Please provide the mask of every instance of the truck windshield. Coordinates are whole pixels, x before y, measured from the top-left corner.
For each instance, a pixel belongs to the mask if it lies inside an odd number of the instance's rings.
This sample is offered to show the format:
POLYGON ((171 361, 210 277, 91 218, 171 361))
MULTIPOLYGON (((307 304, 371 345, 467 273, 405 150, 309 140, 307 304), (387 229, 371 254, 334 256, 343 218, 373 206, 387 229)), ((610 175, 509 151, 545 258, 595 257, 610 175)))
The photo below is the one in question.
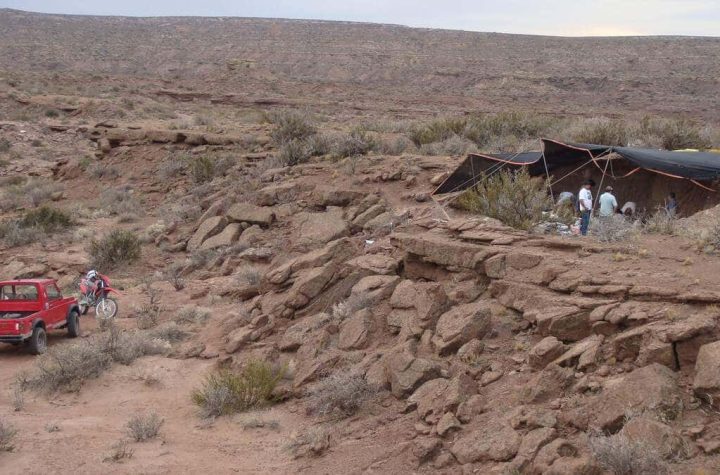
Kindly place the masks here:
POLYGON ((13 300, 34 301, 38 300, 38 293, 36 285, 9 285, 8 284, 0 286, 0 300, 13 300))

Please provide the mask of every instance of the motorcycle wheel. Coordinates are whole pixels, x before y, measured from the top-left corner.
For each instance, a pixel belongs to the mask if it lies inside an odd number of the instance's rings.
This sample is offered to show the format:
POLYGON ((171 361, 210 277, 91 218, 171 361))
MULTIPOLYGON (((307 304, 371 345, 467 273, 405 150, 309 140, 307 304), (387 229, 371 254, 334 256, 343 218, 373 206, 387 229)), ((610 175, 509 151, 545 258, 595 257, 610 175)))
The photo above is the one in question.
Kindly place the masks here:
POLYGON ((97 318, 107 320, 114 318, 117 314, 118 310, 118 305, 116 300, 112 298, 101 298, 97 303, 95 307, 95 311, 97 318))

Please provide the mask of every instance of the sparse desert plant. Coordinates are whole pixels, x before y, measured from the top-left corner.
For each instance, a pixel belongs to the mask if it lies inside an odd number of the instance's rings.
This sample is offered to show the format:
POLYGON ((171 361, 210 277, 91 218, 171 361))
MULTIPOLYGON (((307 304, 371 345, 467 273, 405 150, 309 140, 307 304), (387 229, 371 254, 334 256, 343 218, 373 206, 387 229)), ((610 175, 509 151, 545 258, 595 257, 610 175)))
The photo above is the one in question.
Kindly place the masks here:
POLYGON ((282 166, 293 166, 307 162, 312 156, 312 152, 306 141, 297 139, 298 140, 291 140, 282 144, 279 149, 277 157, 282 166))
POLYGON ((60 425, 56 422, 48 422, 45 426, 45 430, 49 433, 53 433, 58 432, 61 430, 60 425))
POLYGON ((164 421, 156 412, 151 412, 146 414, 138 414, 134 416, 128 421, 127 426, 128 432, 135 442, 144 442, 153 439, 157 437, 164 421))
POLYGON ((215 176, 215 164, 213 160, 206 156, 201 156, 197 157, 193 157, 189 158, 189 166, 190 174, 194 182, 200 184, 210 182, 215 176))
POLYGON ((225 415, 263 406, 269 403, 274 389, 285 373, 284 368, 278 368, 267 362, 253 360, 248 362, 240 372, 222 370, 208 375, 200 388, 195 390, 191 395, 193 402, 200 407, 202 416, 207 417, 225 415))
POLYGON ((307 456, 320 456, 330 447, 330 434, 328 430, 323 427, 314 427, 295 432, 291 435, 288 441, 283 448, 295 458, 307 456))
POLYGON ((112 269, 135 262, 140 258, 141 252, 141 248, 140 241, 136 234, 131 231, 123 230, 113 230, 109 234, 99 241, 93 240, 90 245, 90 253, 94 267, 100 269, 112 269))
POLYGON ((4 153, 9 151, 12 147, 12 143, 6 138, 1 138, 0 141, 0 153, 4 153))
POLYGON ((461 135, 467 126, 467 118, 458 118, 448 117, 446 118, 439 118, 425 124, 417 124, 412 127, 408 134, 411 141, 418 147, 428 144, 443 141, 455 135, 461 135))
POLYGON ((176 322, 164 322, 166 323, 160 324, 149 332, 151 337, 157 339, 171 343, 173 343, 184 340, 187 335, 186 331, 179 327, 176 322))
POLYGON ((55 118, 59 117, 60 113, 58 110, 54 109, 47 109, 45 112, 45 116, 49 118, 55 118))
POLYGON ((663 208, 659 208, 644 221, 643 227, 643 231, 647 233, 671 235, 677 234, 677 221, 676 217, 663 208))
POLYGON ((0 452, 9 452, 13 450, 14 446, 13 442, 17 434, 17 432, 15 428, 4 420, 0 419, 0 452))
POLYGON ((244 266, 239 269, 235 275, 238 282, 245 283, 255 286, 260 284, 262 278, 262 274, 258 268, 251 266, 244 266))
POLYGON ((25 392, 23 387, 19 384, 15 384, 12 390, 12 402, 14 411, 18 412, 23 410, 25 406, 25 400, 24 396, 25 392))
POLYGON ((336 413, 345 417, 352 416, 375 394, 362 375, 356 372, 349 371, 335 373, 322 379, 310 390, 309 395, 308 407, 311 413, 326 415, 336 413))
POLYGON ((72 226, 73 222, 72 217, 64 211, 46 206, 30 210, 25 213, 19 223, 23 228, 35 228, 46 234, 51 234, 63 230, 72 226))
POLYGON ((190 305, 184 306, 179 310, 175 319, 175 322, 179 324, 201 324, 206 322, 210 316, 210 310, 190 305))
POLYGON ((165 353, 168 348, 168 342, 142 332, 125 332, 113 326, 108 331, 81 342, 50 347, 47 352, 36 360, 36 369, 30 373, 19 375, 18 381, 23 389, 31 389, 45 393, 52 393, 58 391, 77 391, 86 380, 96 378, 106 370, 113 362, 128 365, 140 356, 165 353))
POLYGON ((567 133, 571 141, 587 144, 593 144, 615 146, 626 146, 629 138, 628 126, 624 121, 602 117, 583 119, 572 127, 567 133))
POLYGON ((241 421, 241 425, 244 430, 256 429, 261 428, 268 428, 272 430, 279 430, 280 426, 279 422, 275 420, 267 420, 255 417, 254 417, 241 421))
POLYGON ((463 155, 469 152, 475 151, 476 147, 473 142, 461 136, 454 135, 444 140, 424 145, 420 147, 420 152, 425 155, 435 156, 444 155, 449 155, 454 156, 463 155))
POLYGON ((111 188, 102 192, 100 196, 100 206, 105 210, 112 215, 121 215, 126 214, 143 215, 143 208, 131 190, 119 188, 111 188))
POLYGON ((167 180, 178 177, 186 172, 187 168, 187 159, 176 159, 175 157, 171 157, 163 163, 159 169, 158 173, 162 179, 167 180))
POLYGON ((164 277, 173 287, 177 291, 182 291, 185 287, 185 281, 182 276, 182 272, 183 266, 178 263, 173 263, 166 269, 164 273, 164 277))
POLYGON ((474 188, 465 192, 458 200, 458 205, 462 208, 478 214, 498 219, 507 225, 520 229, 528 230, 543 220, 543 211, 551 207, 551 199, 548 193, 548 183, 544 178, 532 177, 524 169, 518 172, 500 171, 489 177, 483 177, 478 185, 474 188))
POLYGON ((378 142, 369 133, 362 129, 356 128, 346 135, 340 136, 334 142, 332 147, 333 153, 337 158, 343 158, 353 156, 364 155, 378 148, 378 142))
POLYGON ((121 177, 120 169, 111 165, 97 163, 90 166, 88 170, 91 176, 96 179, 102 179, 115 180, 121 177))
POLYGON ((123 439, 115 443, 111 448, 111 450, 108 454, 102 461, 107 462, 121 463, 129 459, 134 455, 134 451, 129 445, 128 441, 123 439))
POLYGON ((268 118, 275 126, 271 133, 271 137, 277 146, 293 141, 302 141, 317 133, 317 129, 305 116, 296 111, 284 111, 267 115, 268 118))
POLYGON ((380 141, 378 148, 379 152, 386 155, 401 155, 409 148, 413 145, 407 138, 403 137, 397 137, 393 139, 388 139, 380 141))
POLYGON ((655 138, 659 139, 659 145, 666 150, 691 149, 702 149, 710 147, 712 144, 706 137, 699 125, 692 121, 685 119, 661 119, 646 117, 640 123, 639 134, 642 140, 648 140, 648 138, 655 138))
POLYGON ((639 229, 634 223, 628 220, 624 216, 618 215, 612 215, 607 217, 599 217, 591 220, 590 227, 591 234, 601 242, 610 243, 625 241, 630 240, 638 236, 639 229))
POLYGON ((332 308, 332 314, 335 319, 339 321, 343 321, 351 316, 356 312, 371 305, 372 303, 366 294, 362 293, 357 293, 355 294, 351 294, 346 300, 334 304, 332 308))
POLYGON ((37 207, 46 202, 51 200, 53 195, 62 189, 61 185, 54 183, 55 182, 39 179, 33 179, 20 186, 18 192, 27 198, 33 207, 37 207))
POLYGON ((669 473, 667 466, 663 463, 661 454, 643 443, 631 440, 623 433, 611 435, 594 435, 589 438, 589 445, 593 455, 598 464, 611 473, 617 475, 632 475, 665 474, 669 473))

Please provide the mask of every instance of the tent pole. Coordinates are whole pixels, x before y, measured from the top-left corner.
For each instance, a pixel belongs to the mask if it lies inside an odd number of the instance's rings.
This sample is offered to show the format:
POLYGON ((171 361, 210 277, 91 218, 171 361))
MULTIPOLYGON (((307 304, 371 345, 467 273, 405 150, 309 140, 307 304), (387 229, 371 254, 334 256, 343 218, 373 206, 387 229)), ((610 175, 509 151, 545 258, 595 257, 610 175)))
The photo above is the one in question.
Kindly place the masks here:
POLYGON ((544 148, 543 146, 542 156, 546 173, 548 183, 551 195, 552 202, 555 203, 554 193, 553 190, 548 167, 546 159, 544 152, 544 148))
POLYGON ((593 205, 593 211, 596 207, 599 199, 600 193, 602 189, 602 186, 604 179, 608 166, 610 163, 610 158, 606 158, 606 165, 602 175, 599 188, 595 198, 595 202, 593 205))

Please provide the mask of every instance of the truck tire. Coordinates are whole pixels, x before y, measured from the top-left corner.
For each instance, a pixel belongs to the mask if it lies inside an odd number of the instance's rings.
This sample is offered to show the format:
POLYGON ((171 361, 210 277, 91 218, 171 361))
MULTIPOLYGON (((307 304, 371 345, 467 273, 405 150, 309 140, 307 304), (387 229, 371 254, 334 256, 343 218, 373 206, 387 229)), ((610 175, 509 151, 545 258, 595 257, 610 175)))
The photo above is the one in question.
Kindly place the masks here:
POLYGON ((78 337, 81 333, 80 320, 78 312, 76 310, 72 310, 69 315, 67 321, 67 325, 68 333, 69 337, 74 338, 78 337))
POLYGON ((38 325, 35 327, 29 340, 29 352, 35 355, 40 355, 46 352, 47 348, 47 335, 45 329, 38 325))

